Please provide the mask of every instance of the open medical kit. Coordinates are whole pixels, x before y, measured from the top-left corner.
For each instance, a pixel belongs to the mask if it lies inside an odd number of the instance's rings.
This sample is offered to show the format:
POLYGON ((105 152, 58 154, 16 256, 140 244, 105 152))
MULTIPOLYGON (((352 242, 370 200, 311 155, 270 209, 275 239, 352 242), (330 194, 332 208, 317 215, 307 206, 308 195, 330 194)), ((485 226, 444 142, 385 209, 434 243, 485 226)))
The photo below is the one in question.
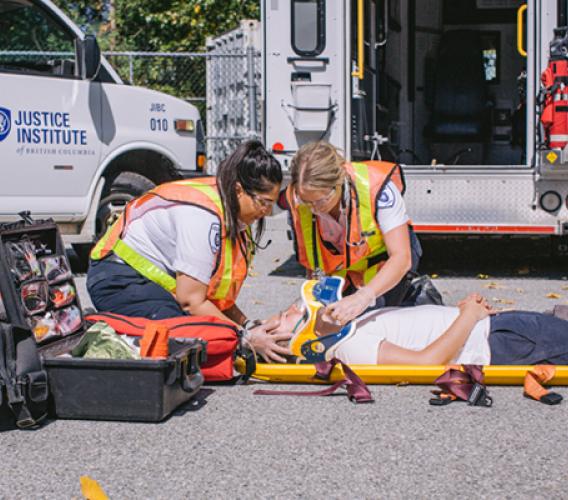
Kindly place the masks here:
MULTIPOLYGON (((43 391, 37 386, 31 400, 43 398, 49 389, 51 412, 58 418, 146 421, 159 421, 169 415, 175 408, 189 400, 199 390, 204 380, 199 366, 205 359, 205 343, 197 339, 170 342, 160 357, 142 358, 136 353, 126 359, 100 359, 106 356, 78 357, 78 351, 87 351, 87 341, 94 335, 87 332, 89 325, 84 319, 76 287, 58 228, 53 221, 34 221, 24 216, 24 221, 0 226, 0 322, 12 331, 17 344, 11 348, 15 353, 14 358, 19 358, 18 345, 25 343, 29 350, 37 350, 41 363, 33 365, 41 375, 38 380, 44 382, 43 391)), ((131 344, 134 354, 140 340, 116 338, 118 343, 131 344)), ((14 340, 3 336, 9 342, 14 340)))

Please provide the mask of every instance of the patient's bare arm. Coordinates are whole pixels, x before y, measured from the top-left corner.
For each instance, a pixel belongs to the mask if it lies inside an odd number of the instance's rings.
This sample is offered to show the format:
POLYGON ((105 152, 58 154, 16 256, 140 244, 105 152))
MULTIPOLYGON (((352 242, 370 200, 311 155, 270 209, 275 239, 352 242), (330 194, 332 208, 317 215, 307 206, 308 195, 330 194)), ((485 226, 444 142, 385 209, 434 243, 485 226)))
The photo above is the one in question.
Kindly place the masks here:
MULTIPOLYGON (((472 294, 458 304, 461 313, 445 332, 427 347, 419 351, 415 351, 403 348, 384 340, 380 344, 377 360, 377 364, 424 365, 437 365, 449 363, 465 343, 477 322, 495 312, 483 297, 477 294, 472 294)), ((408 313, 411 314, 412 308, 408 308, 408 313)))

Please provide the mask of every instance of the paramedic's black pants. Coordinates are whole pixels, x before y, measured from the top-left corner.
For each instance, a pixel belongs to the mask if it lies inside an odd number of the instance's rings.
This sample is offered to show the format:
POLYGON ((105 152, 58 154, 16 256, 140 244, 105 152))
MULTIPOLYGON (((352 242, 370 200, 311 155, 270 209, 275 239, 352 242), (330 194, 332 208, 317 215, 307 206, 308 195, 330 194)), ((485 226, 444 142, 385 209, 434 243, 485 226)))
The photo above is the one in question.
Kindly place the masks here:
POLYGON ((111 312, 128 316, 152 319, 162 319, 186 315, 172 295, 163 288, 141 275, 127 264, 105 260, 91 261, 87 278, 87 288, 94 306, 100 312, 111 312))
POLYGON ((492 316, 489 339, 492 365, 518 365, 549 364, 564 365, 568 364, 568 321, 563 320, 549 314, 520 311, 509 311, 492 316))

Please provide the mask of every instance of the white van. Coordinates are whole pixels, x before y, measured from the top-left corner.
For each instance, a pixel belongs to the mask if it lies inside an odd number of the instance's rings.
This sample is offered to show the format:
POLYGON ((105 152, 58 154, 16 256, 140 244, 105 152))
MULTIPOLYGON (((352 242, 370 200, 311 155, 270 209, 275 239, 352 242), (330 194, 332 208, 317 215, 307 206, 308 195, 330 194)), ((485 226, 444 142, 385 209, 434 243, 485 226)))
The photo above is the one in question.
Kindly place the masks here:
POLYGON ((101 55, 95 37, 85 35, 50 0, 0 0, 0 222, 17 219, 20 211, 30 211, 34 218, 52 217, 59 223, 67 243, 89 245, 104 229, 114 212, 121 209, 128 200, 162 182, 199 173, 197 166, 203 159, 203 136, 198 110, 182 100, 154 91, 124 84, 113 68, 101 55))

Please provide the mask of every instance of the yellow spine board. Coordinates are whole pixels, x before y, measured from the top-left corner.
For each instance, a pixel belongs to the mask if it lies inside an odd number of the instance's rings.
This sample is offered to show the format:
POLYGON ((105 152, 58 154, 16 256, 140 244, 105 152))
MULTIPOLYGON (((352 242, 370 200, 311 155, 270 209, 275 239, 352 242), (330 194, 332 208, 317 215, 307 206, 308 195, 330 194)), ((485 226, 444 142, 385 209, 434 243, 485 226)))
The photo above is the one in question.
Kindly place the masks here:
MULTIPOLYGON (((400 384, 423 385, 432 385, 436 379, 446 370, 446 366, 370 365, 352 365, 351 367, 362 379, 365 383, 373 385, 393 385, 400 384)), ((316 371, 314 365, 308 364, 276 364, 258 363, 253 378, 260 380, 277 383, 295 383, 316 384, 327 383, 314 378, 316 371)), ((485 384, 490 385, 523 385, 525 373, 533 367, 529 366, 496 366, 484 366, 485 384)), ((568 385, 568 366, 556 366, 556 376, 546 385, 568 385)), ((340 381, 343 377, 342 369, 336 366, 333 370, 331 377, 331 382, 340 381)), ((242 363, 237 363, 237 370, 242 371, 242 363)))

